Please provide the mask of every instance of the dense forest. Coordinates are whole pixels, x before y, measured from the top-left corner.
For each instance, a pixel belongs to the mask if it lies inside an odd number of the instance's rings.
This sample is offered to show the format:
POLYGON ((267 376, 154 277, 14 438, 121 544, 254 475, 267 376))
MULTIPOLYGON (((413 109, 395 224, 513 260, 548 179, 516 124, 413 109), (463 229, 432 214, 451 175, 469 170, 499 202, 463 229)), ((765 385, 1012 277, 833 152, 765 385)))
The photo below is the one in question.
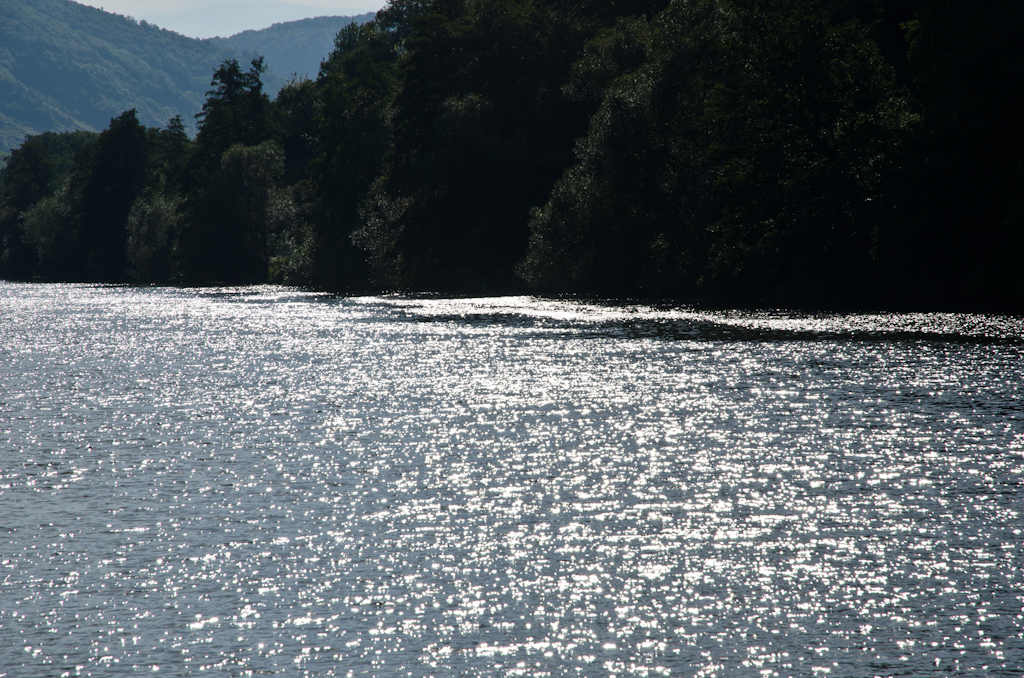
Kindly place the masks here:
POLYGON ((518 291, 827 308, 961 308, 1020 311, 1024 304, 1024 128, 1017 122, 1024 100, 1024 5, 1017 0, 980 3, 928 0, 392 0, 371 22, 342 29, 315 79, 294 79, 272 101, 263 88, 264 61, 226 61, 216 70, 192 139, 180 117, 159 129, 142 125, 135 109, 114 117, 103 133, 42 134, 28 138, 0 171, 0 276, 10 279, 193 284, 279 282, 339 291, 395 290, 474 294, 518 291))

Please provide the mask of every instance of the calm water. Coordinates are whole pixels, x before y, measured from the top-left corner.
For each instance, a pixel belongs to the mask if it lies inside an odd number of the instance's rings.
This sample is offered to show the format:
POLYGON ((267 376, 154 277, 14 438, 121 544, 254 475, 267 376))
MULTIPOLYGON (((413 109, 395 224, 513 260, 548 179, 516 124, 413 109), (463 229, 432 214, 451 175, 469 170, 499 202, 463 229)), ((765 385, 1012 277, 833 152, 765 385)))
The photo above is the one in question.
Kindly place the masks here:
POLYGON ((700 312, 575 304, 520 298, 462 300, 338 299, 281 288, 178 290, 0 284, 0 676, 242 675, 329 676, 1021 676, 1024 672, 1024 323, 1021 319, 955 315, 814 316, 700 312))

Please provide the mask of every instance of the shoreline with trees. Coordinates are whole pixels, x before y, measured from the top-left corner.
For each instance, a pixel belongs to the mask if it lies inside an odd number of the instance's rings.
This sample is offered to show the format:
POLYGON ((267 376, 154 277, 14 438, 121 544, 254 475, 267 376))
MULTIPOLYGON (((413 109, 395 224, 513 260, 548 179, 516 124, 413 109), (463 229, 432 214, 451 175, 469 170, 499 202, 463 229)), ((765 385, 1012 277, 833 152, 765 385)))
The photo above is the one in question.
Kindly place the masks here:
POLYGON ((272 101, 262 89, 263 60, 225 62, 216 70, 192 140, 179 117, 160 129, 140 125, 134 109, 115 117, 105 131, 31 135, 8 157, 0 175, 0 279, 201 285, 279 282, 341 292, 401 291, 475 295, 514 292, 826 308, 949 309, 1021 312, 1024 306, 1024 131, 1015 119, 1024 105, 1024 5, 1004 0, 980 6, 936 0, 619 0, 392 0, 370 23, 343 28, 315 80, 292 79, 272 101))

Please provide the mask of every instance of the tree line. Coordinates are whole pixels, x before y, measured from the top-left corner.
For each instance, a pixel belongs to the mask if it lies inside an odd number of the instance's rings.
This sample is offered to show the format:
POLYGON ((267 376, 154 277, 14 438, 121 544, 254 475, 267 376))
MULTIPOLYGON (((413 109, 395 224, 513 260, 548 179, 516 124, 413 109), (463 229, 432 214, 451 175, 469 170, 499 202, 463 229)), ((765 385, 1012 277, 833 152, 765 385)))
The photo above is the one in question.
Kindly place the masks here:
POLYGON ((294 79, 272 101, 262 89, 263 60, 224 62, 215 73, 192 140, 179 117, 160 129, 142 127, 133 110, 114 118, 105 132, 32 135, 12 154, 0 175, 0 277, 18 279, 195 284, 278 282, 341 291, 400 290, 474 294, 518 291, 829 307, 952 307, 1003 310, 1024 309, 1024 128, 1017 119, 1024 108, 1024 5, 1018 2, 963 3, 946 0, 391 0, 369 24, 345 26, 315 80, 294 79))

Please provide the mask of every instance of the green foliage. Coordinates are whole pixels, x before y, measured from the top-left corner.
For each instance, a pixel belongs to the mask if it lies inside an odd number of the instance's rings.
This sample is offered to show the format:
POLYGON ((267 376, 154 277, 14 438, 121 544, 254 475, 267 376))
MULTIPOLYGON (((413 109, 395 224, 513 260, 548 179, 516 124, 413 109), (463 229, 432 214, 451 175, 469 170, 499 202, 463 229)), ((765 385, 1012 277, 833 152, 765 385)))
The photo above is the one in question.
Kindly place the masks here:
POLYGON ((30 137, 10 155, 0 175, 0 277, 11 279, 29 279, 36 273, 38 266, 38 255, 34 246, 25 236, 25 217, 27 212, 41 201, 51 196, 62 187, 66 189, 75 161, 94 143, 98 135, 92 132, 81 132, 69 133, 47 133, 30 137))
POLYGON ((395 94, 391 156, 366 203, 363 228, 354 235, 358 243, 369 250, 377 279, 388 286, 411 289, 492 290, 513 287, 512 264, 524 252, 528 209, 541 200, 567 161, 572 138, 579 131, 572 114, 578 110, 560 94, 569 66, 559 41, 558 18, 548 9, 528 1, 502 0, 498 2, 436 2, 411 5, 401 16, 410 17, 408 27, 397 26, 393 34, 401 36, 400 87, 395 94))
POLYGON ((58 175, 53 157, 39 137, 30 139, 20 148, 15 150, 4 169, 4 182, 5 206, 16 212, 24 211, 39 200, 53 192, 53 184, 58 175))
POLYGON ((235 282, 259 282, 267 280, 269 261, 276 256, 293 269, 299 258, 274 250, 300 230, 290 192, 277 187, 285 166, 284 152, 270 138, 277 120, 287 141, 299 137, 303 119, 295 105, 276 112, 261 88, 262 61, 257 59, 246 73, 231 59, 215 73, 196 142, 190 141, 180 116, 172 117, 165 129, 143 128, 132 109, 113 119, 103 134, 80 133, 32 137, 16 151, 0 176, 5 276, 68 280, 124 281, 129 279, 149 282, 229 280, 235 282))
POLYGON ((812 0, 771 0, 735 3, 738 28, 725 46, 737 65, 715 90, 706 113, 720 134, 711 149, 722 206, 714 226, 712 275, 732 286, 732 293, 760 299, 816 300, 813 295, 842 300, 846 289, 863 290, 874 270, 873 243, 879 230, 888 228, 896 197, 892 193, 896 165, 902 162, 901 146, 915 123, 903 93, 896 87, 893 69, 883 59, 868 28, 857 19, 833 13, 812 0))
POLYGON ((169 120, 166 127, 160 131, 152 127, 147 131, 150 163, 147 189, 176 194, 181 194, 186 190, 189 183, 188 164, 192 154, 192 145, 180 116, 175 116, 169 120))
POLYGON ((242 71, 236 59, 227 59, 215 72, 202 111, 196 115, 199 131, 196 140, 195 158, 197 163, 197 168, 208 169, 219 161, 221 154, 235 144, 255 145, 267 140, 270 134, 270 99, 264 92, 261 77, 265 70, 264 61, 261 57, 253 60, 248 71, 242 71))
POLYGON ((922 177, 915 189, 913 231, 894 243, 889 257, 900 264, 910 282, 923 280, 926 294, 947 298, 956 304, 976 306, 980 301, 996 308, 1024 307, 1024 276, 1018 263, 1024 255, 1015 208, 1021 182, 1015 168, 1024 160, 1024 132, 1019 113, 1024 107, 1024 4, 1010 0, 996 0, 984 3, 962 3, 934 0, 920 9, 916 20, 909 24, 909 71, 922 109, 925 132, 921 165, 922 177))
POLYGON ((204 185, 196 187, 186 203, 178 246, 183 281, 242 283, 266 282, 271 254, 270 245, 276 235, 290 227, 295 219, 294 207, 287 193, 278 190, 277 181, 284 171, 284 158, 280 147, 271 140, 252 146, 235 144, 220 156, 219 166, 204 185))
POLYGON ((336 289, 350 289, 366 286, 367 273, 364 253, 356 249, 352 241, 352 234, 360 225, 360 209, 374 181, 380 174, 392 143, 390 117, 395 85, 399 41, 395 34, 383 29, 379 22, 362 26, 351 25, 338 33, 333 53, 323 63, 317 83, 321 104, 315 123, 318 134, 315 152, 308 173, 313 200, 313 221, 310 276, 317 283, 336 289))
POLYGON ((120 281, 125 279, 125 227, 132 204, 144 187, 148 172, 148 148, 145 128, 139 124, 133 109, 111 120, 109 128, 99 135, 84 133, 35 136, 13 154, 11 165, 5 169, 4 186, 5 271, 13 273, 12 277, 37 277, 66 280, 120 281))
POLYGON ((79 131, 67 133, 49 132, 27 138, 20 148, 14 150, 8 158, 0 174, 0 188, 3 198, 3 208, 19 212, 27 209, 38 200, 53 193, 70 175, 76 158, 97 139, 98 135, 92 132, 79 131))
POLYGON ((42 199, 23 214, 24 242, 30 247, 33 254, 31 262, 33 274, 44 279, 53 280, 79 279, 82 275, 84 267, 79 246, 80 240, 76 229, 73 197, 69 181, 53 194, 42 199))
POLYGON ((392 0, 370 23, 342 27, 315 80, 295 76, 271 102, 265 91, 266 62, 256 57, 247 71, 231 58, 216 68, 193 142, 180 116, 161 129, 143 126, 135 109, 114 118, 104 134, 31 136, 0 168, 0 275, 20 278, 307 284, 335 290, 396 289, 473 293, 517 290, 524 283, 541 292, 715 299, 741 303, 835 306, 904 304, 1024 308, 1024 132, 1014 117, 1024 103, 1024 44, 1018 39, 1024 8, 1006 0, 976 6, 929 0, 392 0))
POLYGON ((518 269, 527 281, 542 289, 649 295, 718 293, 744 299, 796 299, 829 283, 832 299, 871 270, 874 231, 883 226, 895 196, 886 193, 902 137, 913 120, 893 81, 892 71, 872 43, 870 31, 850 11, 836 15, 812 0, 728 1, 674 3, 649 22, 627 20, 589 43, 568 87, 569 94, 585 99, 600 91, 601 106, 576 150, 579 163, 563 176, 546 205, 533 215, 530 253, 518 269))
POLYGON ((592 118, 589 134, 577 143, 578 164, 563 175, 547 203, 533 214, 530 255, 520 264, 520 274, 533 285, 552 290, 612 294, 666 295, 690 292, 707 259, 702 231, 711 215, 710 168, 704 156, 711 139, 703 114, 713 83, 722 77, 720 45, 729 28, 729 17, 716 1, 673 5, 653 21, 627 20, 589 43, 567 89, 575 97, 602 97, 601 106, 592 118))
POLYGON ((172 266, 173 247, 180 229, 180 200, 157 194, 139 197, 132 207, 128 217, 126 241, 126 255, 129 276, 135 281, 146 282, 165 282, 171 279, 173 271, 172 266))
POLYGON ((306 176, 307 168, 315 151, 313 134, 317 113, 321 103, 320 91, 312 80, 299 78, 290 81, 278 94, 270 113, 273 136, 280 144, 284 152, 285 162, 285 171, 283 180, 286 185, 291 185, 300 181, 306 176))
POLYGON ((139 122, 133 109, 115 118, 92 146, 89 153, 72 177, 71 188, 76 205, 77 233, 85 259, 82 274, 84 279, 109 282, 119 282, 125 279, 126 226, 130 209, 146 185, 149 161, 146 129, 139 122))

